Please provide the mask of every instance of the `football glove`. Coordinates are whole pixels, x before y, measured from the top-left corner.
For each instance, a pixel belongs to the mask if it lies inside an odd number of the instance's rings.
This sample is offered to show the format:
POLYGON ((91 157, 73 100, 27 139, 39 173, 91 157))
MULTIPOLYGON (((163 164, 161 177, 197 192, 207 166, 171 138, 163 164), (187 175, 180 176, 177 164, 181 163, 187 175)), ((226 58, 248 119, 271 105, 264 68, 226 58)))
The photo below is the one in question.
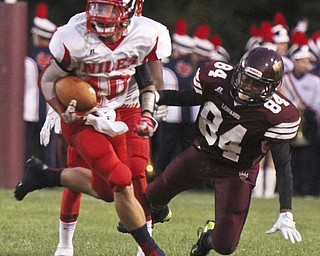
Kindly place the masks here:
POLYGON ((147 115, 142 115, 138 124, 135 126, 134 131, 140 136, 144 138, 148 138, 152 137, 158 126, 158 122, 151 116, 147 115))
POLYGON ((50 136, 52 128, 54 128, 54 132, 57 134, 61 134, 61 128, 60 117, 56 111, 52 108, 50 108, 47 114, 45 122, 40 132, 40 144, 44 146, 46 146, 49 144, 50 140, 50 136))
POLYGON ((166 121, 167 116, 168 112, 168 107, 165 105, 156 105, 155 108, 155 115, 158 121, 159 120, 166 121))
POLYGON ((74 100, 71 100, 65 112, 61 114, 61 117, 65 123, 70 124, 83 119, 89 114, 96 111, 96 109, 95 107, 88 111, 81 112, 77 111, 76 112, 77 101, 73 99, 74 100))
POLYGON ((97 131, 108 135, 112 137, 122 134, 128 131, 128 127, 124 122, 120 121, 115 121, 116 115, 115 111, 113 110, 97 110, 96 112, 97 116, 90 114, 86 117, 86 121, 85 124, 88 125, 92 125, 95 129, 97 131))
POLYGON ((287 212, 280 213, 278 219, 271 229, 267 230, 265 233, 270 234, 274 233, 279 230, 281 231, 283 236, 286 240, 290 239, 291 243, 300 242, 302 241, 302 238, 299 232, 296 228, 295 226, 295 222, 293 220, 293 215, 291 212, 287 211, 287 212))

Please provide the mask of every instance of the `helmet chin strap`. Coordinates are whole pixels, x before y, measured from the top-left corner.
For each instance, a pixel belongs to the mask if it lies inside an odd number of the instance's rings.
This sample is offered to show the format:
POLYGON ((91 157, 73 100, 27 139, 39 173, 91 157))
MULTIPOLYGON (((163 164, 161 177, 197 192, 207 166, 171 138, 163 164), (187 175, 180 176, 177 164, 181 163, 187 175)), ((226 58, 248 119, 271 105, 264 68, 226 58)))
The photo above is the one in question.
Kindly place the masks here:
MULTIPOLYGON (((116 29, 115 28, 116 25, 113 26, 108 28, 109 29, 113 29, 114 31, 114 32, 104 33, 104 32, 106 28, 102 28, 98 26, 96 22, 92 22, 91 24, 98 33, 100 37, 106 38, 110 37, 117 33, 118 32, 115 32, 116 29)), ((128 26, 122 26, 123 28, 128 26)))

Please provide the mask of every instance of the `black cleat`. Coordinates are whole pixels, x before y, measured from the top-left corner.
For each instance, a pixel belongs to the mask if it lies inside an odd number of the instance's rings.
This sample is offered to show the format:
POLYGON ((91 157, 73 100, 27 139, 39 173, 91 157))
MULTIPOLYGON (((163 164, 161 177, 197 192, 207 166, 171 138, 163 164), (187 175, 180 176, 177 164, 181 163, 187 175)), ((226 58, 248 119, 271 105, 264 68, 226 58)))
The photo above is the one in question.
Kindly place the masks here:
POLYGON ((204 247, 203 240, 208 236, 209 236, 213 229, 215 224, 214 221, 208 219, 203 229, 201 226, 198 230, 198 239, 197 243, 192 246, 192 248, 190 252, 190 256, 206 256, 209 252, 212 249, 208 249, 204 247))
POLYGON ((129 233, 129 232, 125 226, 121 221, 119 221, 117 226, 117 230, 122 233, 129 233))
POLYGON ((170 221, 172 217, 172 212, 171 210, 167 205, 163 210, 157 211, 153 209, 151 210, 152 222, 153 225, 157 223, 162 223, 170 221))
POLYGON ((23 200, 26 195, 31 192, 35 190, 45 187, 41 185, 41 178, 45 172, 48 168, 49 167, 42 162, 42 161, 35 157, 30 158, 32 159, 27 160, 25 168, 25 172, 22 179, 18 183, 14 192, 14 197, 15 195, 16 199, 20 201, 23 200))

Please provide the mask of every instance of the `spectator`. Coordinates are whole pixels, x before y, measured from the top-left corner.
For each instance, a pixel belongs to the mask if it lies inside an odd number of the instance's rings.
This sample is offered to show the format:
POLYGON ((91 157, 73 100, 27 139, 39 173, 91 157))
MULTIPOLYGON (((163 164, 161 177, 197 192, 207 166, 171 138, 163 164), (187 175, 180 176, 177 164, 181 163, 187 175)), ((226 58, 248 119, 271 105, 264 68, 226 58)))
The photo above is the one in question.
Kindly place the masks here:
POLYGON ((56 25, 47 19, 47 7, 45 3, 41 3, 36 6, 35 16, 33 20, 32 36, 33 42, 33 48, 29 50, 25 61, 25 78, 24 101, 24 113, 23 113, 25 124, 25 160, 29 159, 33 154, 54 167, 57 166, 56 159, 56 139, 52 138, 51 142, 46 148, 40 145, 39 138, 40 131, 45 121, 48 105, 38 87, 38 79, 39 75, 47 64, 52 58, 49 49, 49 43, 54 31, 56 30, 56 25))
POLYGON ((200 24, 195 30, 193 36, 195 43, 194 51, 192 55, 192 60, 195 64, 197 68, 201 66, 202 64, 210 59, 212 51, 214 50, 214 45, 208 40, 210 33, 210 28, 208 24, 200 24))
POLYGON ((302 120, 300 128, 296 138, 291 142, 292 154, 292 165, 294 188, 295 195, 306 196, 314 196, 319 194, 319 132, 318 130, 320 118, 320 77, 311 73, 312 63, 316 59, 308 46, 308 40, 303 32, 297 31, 292 36, 292 45, 288 52, 294 65, 293 70, 285 75, 283 81, 282 91, 293 103, 301 111, 302 120))
POLYGON ((291 60, 287 57, 288 53, 288 49, 290 41, 289 35, 288 32, 288 26, 284 17, 283 14, 278 12, 279 13, 276 13, 274 17, 274 21, 272 29, 273 35, 273 40, 276 46, 276 52, 278 52, 282 58, 284 62, 284 72, 286 73, 292 70, 293 68, 293 64, 291 60))
MULTIPOLYGON (((181 107, 169 106, 167 109, 167 114, 164 120, 159 123, 159 127, 156 136, 157 151, 154 157, 155 170, 159 175, 174 157, 179 153, 183 151, 190 146, 197 133, 196 128, 194 123, 197 115, 198 107, 181 107)), ((164 63, 163 71, 164 83, 164 89, 177 90, 183 90, 192 88, 192 80, 195 73, 195 66, 191 59, 195 44, 194 40, 186 34, 187 30, 187 22, 183 19, 179 19, 176 23, 175 31, 172 36, 173 42, 172 41, 173 52, 168 62, 164 63)))

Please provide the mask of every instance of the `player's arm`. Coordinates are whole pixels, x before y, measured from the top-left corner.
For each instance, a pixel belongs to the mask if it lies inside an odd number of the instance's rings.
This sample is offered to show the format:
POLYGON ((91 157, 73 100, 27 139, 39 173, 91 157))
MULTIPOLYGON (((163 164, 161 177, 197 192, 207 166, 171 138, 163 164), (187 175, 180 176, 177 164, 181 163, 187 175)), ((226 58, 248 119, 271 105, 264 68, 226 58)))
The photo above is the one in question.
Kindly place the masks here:
POLYGON ((54 59, 49 63, 49 64, 43 71, 40 77, 39 82, 39 86, 46 100, 51 107, 61 116, 61 114, 65 111, 65 107, 61 104, 57 98, 57 96, 54 87, 55 83, 58 79, 67 75, 68 75, 68 72, 62 69, 54 59))
POLYGON ((152 115, 154 111, 155 101, 155 86, 147 63, 145 63, 135 68, 137 69, 136 70, 134 77, 138 85, 138 87, 140 91, 140 102, 141 104, 142 114, 152 115))
POLYGON ((161 105, 180 106, 190 106, 201 105, 202 101, 202 97, 200 94, 196 93, 194 89, 189 89, 187 90, 183 90, 179 91, 173 90, 162 90, 158 91, 159 100, 158 98, 157 100, 157 104, 161 105))
POLYGON ((279 195, 280 205, 280 212, 291 211, 292 209, 292 203, 293 183, 293 179, 291 167, 291 152, 289 142, 269 142, 269 144, 272 155, 276 170, 277 182, 277 187, 279 195))
POLYGON ((49 64, 43 71, 39 80, 39 86, 45 98, 48 103, 58 114, 64 121, 64 122, 69 124, 81 119, 83 118, 77 114, 76 110, 76 106, 77 102, 74 100, 70 101, 70 103, 67 109, 61 104, 57 97, 54 86, 56 81, 60 78, 70 74, 67 70, 63 69, 61 65, 57 61, 53 59, 49 64))
POLYGON ((147 63, 150 71, 153 82, 155 86, 156 90, 162 90, 164 89, 163 72, 163 66, 161 60, 154 60, 156 61, 151 61, 147 63))
POLYGON ((147 62, 135 68, 136 72, 134 76, 139 88, 140 94, 140 101, 142 116, 139 123, 136 125, 135 130, 139 135, 146 138, 151 137, 156 130, 158 125, 157 121, 152 116, 154 112, 155 106, 155 87, 149 68, 147 62))
POLYGON ((271 229, 265 232, 270 234, 280 230, 284 238, 291 241, 293 243, 302 241, 301 235, 295 226, 295 223, 293 219, 292 208, 293 176, 292 178, 291 163, 291 152, 289 142, 285 141, 286 142, 270 142, 269 144, 275 166, 276 170, 277 180, 277 186, 280 198, 280 213, 278 219, 271 229))

